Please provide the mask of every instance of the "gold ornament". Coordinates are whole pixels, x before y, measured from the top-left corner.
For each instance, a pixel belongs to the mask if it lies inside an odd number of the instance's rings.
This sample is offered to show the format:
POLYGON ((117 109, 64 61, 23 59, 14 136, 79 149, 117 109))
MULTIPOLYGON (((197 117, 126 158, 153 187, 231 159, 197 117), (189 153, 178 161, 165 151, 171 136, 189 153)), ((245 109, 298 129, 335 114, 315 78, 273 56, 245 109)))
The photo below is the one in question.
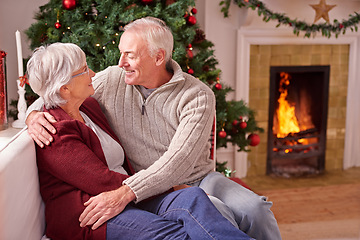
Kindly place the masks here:
POLYGON ((314 23, 318 21, 321 17, 322 18, 327 22, 329 22, 329 17, 328 13, 331 9, 335 7, 337 5, 327 5, 325 1, 326 0, 320 0, 319 4, 314 5, 310 4, 311 7, 316 11, 316 15, 315 18, 314 23))

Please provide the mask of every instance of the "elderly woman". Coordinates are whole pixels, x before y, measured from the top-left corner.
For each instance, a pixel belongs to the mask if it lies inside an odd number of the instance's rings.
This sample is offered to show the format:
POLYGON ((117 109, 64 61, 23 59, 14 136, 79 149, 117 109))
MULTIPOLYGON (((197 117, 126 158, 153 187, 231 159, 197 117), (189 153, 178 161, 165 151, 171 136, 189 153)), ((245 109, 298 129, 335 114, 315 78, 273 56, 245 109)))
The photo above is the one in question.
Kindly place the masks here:
MULTIPOLYGON (((39 175, 41 195, 45 203, 46 227, 46 235, 53 239, 234 239, 250 239, 247 235, 237 229, 218 212, 204 192, 199 188, 195 187, 174 191, 143 201, 138 205, 130 204, 118 212, 104 213, 111 218, 103 224, 104 219, 100 216, 84 220, 87 214, 82 214, 85 208, 91 201, 91 196, 102 195, 106 198, 107 193, 118 194, 118 201, 111 203, 115 206, 123 200, 123 193, 129 190, 129 186, 123 185, 123 181, 134 172, 118 139, 110 127, 96 100, 90 97, 94 92, 92 84, 93 71, 88 68, 84 52, 76 45, 68 43, 55 43, 46 47, 41 47, 35 50, 27 65, 27 71, 31 88, 44 100, 44 111, 49 113, 57 120, 54 124, 57 132, 51 145, 41 148, 37 146, 37 160, 39 175), (140 208, 157 209, 153 214, 140 208)), ((135 200, 135 196, 130 200, 135 200)))

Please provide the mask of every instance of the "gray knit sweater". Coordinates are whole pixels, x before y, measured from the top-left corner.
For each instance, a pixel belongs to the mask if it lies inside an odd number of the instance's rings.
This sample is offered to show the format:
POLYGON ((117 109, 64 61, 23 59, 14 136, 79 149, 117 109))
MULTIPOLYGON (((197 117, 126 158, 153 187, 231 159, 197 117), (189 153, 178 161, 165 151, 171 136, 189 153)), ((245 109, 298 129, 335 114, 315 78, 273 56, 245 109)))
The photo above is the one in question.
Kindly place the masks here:
POLYGON ((123 70, 117 66, 109 67, 103 71, 96 74, 93 80, 95 91, 94 98, 98 100, 111 126, 119 138, 133 167, 137 173, 124 181, 134 192, 137 198, 137 202, 166 191, 175 185, 194 182, 202 179, 214 169, 214 161, 208 158, 210 146, 209 139, 215 113, 215 98, 211 89, 199 80, 188 74, 183 72, 177 62, 171 61, 174 74, 171 80, 158 88, 145 100, 137 86, 127 85, 124 81, 125 74, 123 70))

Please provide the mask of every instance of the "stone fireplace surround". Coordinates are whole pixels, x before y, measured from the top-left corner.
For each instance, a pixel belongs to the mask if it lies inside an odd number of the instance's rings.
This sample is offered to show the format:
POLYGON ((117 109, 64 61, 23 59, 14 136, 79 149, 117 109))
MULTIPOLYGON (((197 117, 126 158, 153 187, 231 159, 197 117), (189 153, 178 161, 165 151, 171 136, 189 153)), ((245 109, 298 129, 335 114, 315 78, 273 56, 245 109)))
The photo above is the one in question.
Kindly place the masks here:
MULTIPOLYGON (((345 86, 341 87, 347 93, 343 93, 343 109, 342 113, 346 120, 339 120, 337 128, 328 130, 327 138, 330 139, 335 135, 340 136, 340 139, 336 139, 333 144, 327 144, 327 158, 329 157, 329 163, 325 166, 325 170, 340 169, 344 169, 356 166, 360 166, 360 154, 358 150, 360 139, 360 125, 358 122, 360 115, 360 81, 356 80, 360 77, 360 38, 359 34, 353 34, 349 33, 338 38, 333 37, 329 39, 321 37, 309 38, 297 37, 287 30, 276 29, 276 31, 267 29, 259 30, 242 28, 238 30, 236 86, 236 99, 242 99, 249 103, 249 106, 258 112, 256 117, 260 126, 264 128, 265 132, 261 136, 262 141, 258 147, 252 149, 251 153, 236 152, 234 166, 237 170, 234 176, 239 177, 258 175, 264 175, 266 171, 266 150, 267 122, 268 114, 260 109, 253 108, 257 104, 252 95, 255 93, 268 97, 268 90, 257 90, 254 87, 257 83, 252 82, 255 64, 249 55, 261 49, 282 48, 285 53, 291 48, 296 49, 302 48, 298 51, 304 51, 314 46, 321 54, 322 48, 325 52, 329 47, 347 53, 345 58, 343 53, 340 61, 345 62, 348 67, 345 71, 345 80, 341 80, 345 86)), ((269 69, 261 69, 260 74, 269 74, 269 69)), ((268 108, 268 100, 263 100, 262 104, 264 108, 268 108)), ((292 65, 288 62, 286 63, 273 63, 276 65, 292 65)), ((313 65, 304 61, 302 64, 296 63, 296 65, 313 65)), ((331 92, 336 91, 330 89, 329 104, 331 104, 331 92)), ((338 79, 333 77, 330 81, 338 81, 338 79)), ((330 69, 330 72, 336 70, 330 69)), ((337 88, 336 84, 332 84, 337 88)))

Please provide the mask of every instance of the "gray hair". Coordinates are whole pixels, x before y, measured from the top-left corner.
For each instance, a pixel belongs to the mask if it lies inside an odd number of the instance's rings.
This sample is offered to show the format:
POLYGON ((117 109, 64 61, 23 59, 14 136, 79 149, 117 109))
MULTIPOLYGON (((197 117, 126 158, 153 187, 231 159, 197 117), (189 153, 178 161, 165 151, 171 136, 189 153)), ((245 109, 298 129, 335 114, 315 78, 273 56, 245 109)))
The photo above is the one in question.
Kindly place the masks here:
POLYGON ((166 24, 165 22, 157 18, 151 17, 145 17, 136 20, 128 24, 124 27, 124 31, 133 30, 148 43, 148 49, 150 53, 150 56, 154 56, 157 51, 161 49, 165 50, 165 60, 167 64, 172 58, 173 44, 173 36, 170 28, 166 24))
POLYGON ((64 85, 68 84, 73 73, 81 68, 86 62, 86 55, 77 45, 70 43, 54 43, 47 46, 41 46, 34 50, 33 54, 27 64, 27 74, 29 81, 29 83, 33 91, 44 99, 45 108, 55 108, 67 102, 60 96, 60 88, 64 85))

